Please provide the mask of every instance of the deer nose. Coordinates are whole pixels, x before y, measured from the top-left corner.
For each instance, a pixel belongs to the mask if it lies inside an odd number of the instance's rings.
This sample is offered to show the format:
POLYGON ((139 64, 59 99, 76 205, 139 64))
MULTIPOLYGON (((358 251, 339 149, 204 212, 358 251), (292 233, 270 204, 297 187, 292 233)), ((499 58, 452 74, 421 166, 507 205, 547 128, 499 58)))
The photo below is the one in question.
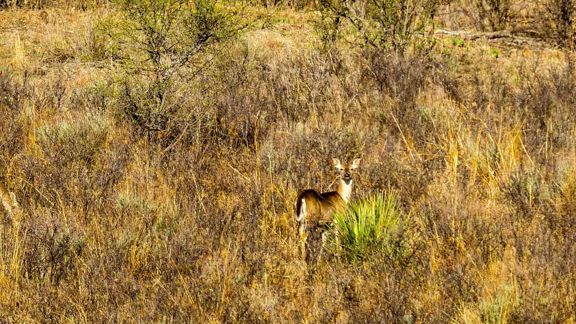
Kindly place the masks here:
POLYGON ((350 173, 345 173, 344 177, 346 178, 350 178, 350 173))

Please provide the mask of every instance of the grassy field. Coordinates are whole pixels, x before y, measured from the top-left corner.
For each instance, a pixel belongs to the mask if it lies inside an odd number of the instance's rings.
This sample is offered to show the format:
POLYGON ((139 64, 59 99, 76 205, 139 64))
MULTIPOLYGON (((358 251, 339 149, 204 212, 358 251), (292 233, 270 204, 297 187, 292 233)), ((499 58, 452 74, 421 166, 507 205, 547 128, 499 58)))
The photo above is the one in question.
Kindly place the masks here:
POLYGON ((511 1, 510 18, 483 18, 476 1, 444 1, 424 31, 413 30, 410 38, 393 34, 391 43, 367 44, 354 19, 342 20, 338 35, 330 34, 335 11, 321 11, 310 3, 294 1, 276 6, 219 4, 207 15, 193 8, 191 17, 169 6, 157 17, 137 6, 146 0, 127 3, 77 1, 77 5, 46 1, 0 1, 0 81, 0 323, 53 322, 205 322, 574 323, 576 319, 576 82, 572 56, 576 37, 576 14, 566 34, 543 35, 558 26, 530 19, 539 9, 529 1, 511 1), (363 158, 356 177, 350 214, 339 216, 320 255, 312 261, 304 259, 293 208, 299 190, 310 188, 328 192, 335 185, 331 159, 363 158), (381 229, 363 236, 354 231, 365 215, 370 215, 370 226, 381 229))

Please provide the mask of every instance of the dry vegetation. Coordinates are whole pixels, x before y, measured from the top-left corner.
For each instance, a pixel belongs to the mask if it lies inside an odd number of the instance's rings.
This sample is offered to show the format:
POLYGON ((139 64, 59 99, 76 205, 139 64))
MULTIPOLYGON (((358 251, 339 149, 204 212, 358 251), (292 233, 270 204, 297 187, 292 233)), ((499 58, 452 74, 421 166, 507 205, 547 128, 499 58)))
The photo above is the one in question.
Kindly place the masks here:
POLYGON ((159 24, 144 12, 132 11, 134 2, 76 1, 0 1, 0 145, 0 322, 314 322, 455 323, 576 322, 576 91, 573 61, 576 16, 572 0, 550 0, 527 6, 521 1, 406 1, 437 6, 412 16, 385 13, 415 28, 391 33, 357 8, 347 8, 337 1, 324 1, 322 14, 308 1, 262 1, 248 7, 218 4, 208 16, 184 6, 183 19, 163 15, 159 24), (352 260, 327 247, 316 262, 306 262, 301 255, 292 205, 300 188, 329 189, 334 179, 329 160, 363 158, 353 201, 393 195, 399 219, 393 219, 395 231, 382 249, 376 247, 352 260), (507 38, 466 38, 457 33, 433 36, 432 25, 452 29, 509 30, 507 38))

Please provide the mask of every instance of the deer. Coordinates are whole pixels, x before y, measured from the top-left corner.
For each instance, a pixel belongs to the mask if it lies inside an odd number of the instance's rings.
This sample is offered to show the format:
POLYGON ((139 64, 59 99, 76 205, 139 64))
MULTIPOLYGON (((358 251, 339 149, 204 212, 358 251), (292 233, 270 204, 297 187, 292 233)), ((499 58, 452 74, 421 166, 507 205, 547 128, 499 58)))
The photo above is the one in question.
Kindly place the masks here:
POLYGON ((0 183, 0 205, 3 209, 8 219, 12 219, 15 216, 20 216, 22 211, 21 210, 17 200, 15 194, 4 189, 4 188, 0 183))
POLYGON ((321 255, 321 251, 327 238, 326 226, 332 222, 335 213, 344 209, 349 202, 352 192, 353 181, 352 178, 352 171, 357 169, 360 163, 361 159, 354 159, 351 164, 342 164, 339 159, 332 158, 332 162, 339 174, 336 190, 328 192, 320 193, 313 189, 308 189, 301 192, 298 196, 295 203, 296 220, 298 224, 298 233, 300 237, 300 250, 307 263, 312 262, 313 265, 317 260, 315 256, 321 255), (309 242, 309 233, 311 241, 309 242), (317 245, 321 242, 320 246, 317 245))
POLYGON ((361 159, 354 159, 351 164, 342 164, 339 159, 333 158, 333 165, 339 173, 338 183, 335 191, 320 193, 313 189, 303 190, 298 196, 295 203, 296 219, 299 226, 300 235, 308 229, 329 224, 333 219, 334 213, 345 208, 349 201, 352 193, 353 180, 352 177, 352 171, 357 169, 360 163, 361 159))

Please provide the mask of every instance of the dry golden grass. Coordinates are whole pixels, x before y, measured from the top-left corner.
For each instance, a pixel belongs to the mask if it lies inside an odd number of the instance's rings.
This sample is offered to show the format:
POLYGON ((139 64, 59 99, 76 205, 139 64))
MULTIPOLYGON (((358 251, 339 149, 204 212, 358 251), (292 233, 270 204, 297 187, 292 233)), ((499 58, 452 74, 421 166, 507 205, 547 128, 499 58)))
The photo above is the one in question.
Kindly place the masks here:
POLYGON ((321 50, 312 25, 317 13, 285 9, 250 8, 249 15, 272 17, 264 29, 252 29, 213 54, 212 64, 199 77, 178 84, 173 96, 181 96, 168 128, 147 136, 122 109, 122 78, 126 77, 95 28, 100 20, 117 14, 113 6, 85 11, 72 9, 0 10, 0 285, 0 322, 358 322, 457 323, 554 322, 575 323, 576 231, 576 119, 574 115, 576 83, 564 66, 563 53, 542 43, 537 47, 519 47, 487 40, 461 42, 450 37, 438 39, 435 68, 423 69, 415 61, 369 61, 361 50, 343 42, 332 53, 321 50), (326 253, 316 264, 307 264, 301 256, 292 206, 299 189, 313 187, 324 192, 332 186, 331 158, 363 157, 353 201, 394 190, 404 213, 411 214, 413 253, 394 259, 379 253, 354 263, 326 253), (393 86, 382 86, 371 78, 383 70, 393 86))

